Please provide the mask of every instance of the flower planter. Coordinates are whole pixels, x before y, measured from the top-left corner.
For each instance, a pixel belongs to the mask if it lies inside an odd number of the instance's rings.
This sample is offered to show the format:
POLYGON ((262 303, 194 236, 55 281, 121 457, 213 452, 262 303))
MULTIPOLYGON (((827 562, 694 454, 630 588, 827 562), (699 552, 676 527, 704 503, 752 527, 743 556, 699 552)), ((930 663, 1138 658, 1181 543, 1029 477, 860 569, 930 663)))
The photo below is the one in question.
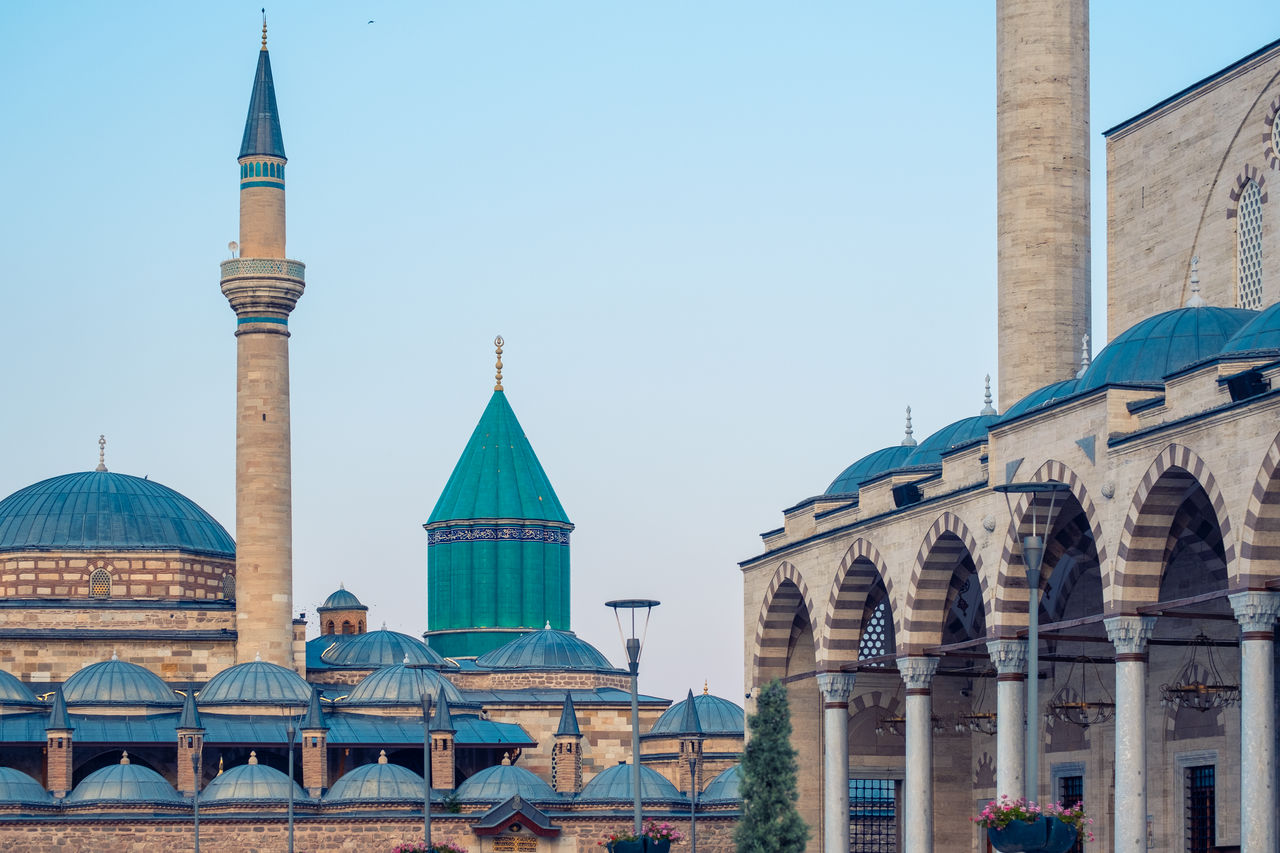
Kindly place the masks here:
POLYGON ((636 840, 616 841, 607 845, 607 849, 612 853, 644 853, 645 847, 645 843, 643 839, 636 840))
POLYGON ((1067 853, 1076 841, 1077 833, 1075 828, 1054 817, 1043 817, 1038 820, 1030 822, 1015 820, 1002 829, 988 828, 988 837, 993 847, 1000 853, 1067 853))
POLYGON ((645 839, 645 850, 651 853, 668 853, 672 842, 665 840, 645 839))

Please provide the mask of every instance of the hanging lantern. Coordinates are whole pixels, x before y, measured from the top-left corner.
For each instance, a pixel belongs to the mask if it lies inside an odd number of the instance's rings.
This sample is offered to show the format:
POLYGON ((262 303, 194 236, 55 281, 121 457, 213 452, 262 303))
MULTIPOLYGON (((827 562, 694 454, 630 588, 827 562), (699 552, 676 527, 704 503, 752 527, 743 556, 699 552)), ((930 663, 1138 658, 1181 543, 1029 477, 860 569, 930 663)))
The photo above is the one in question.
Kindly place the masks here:
POLYGON ((1161 706, 1175 711, 1181 708, 1190 708, 1202 712, 1236 705, 1240 698, 1240 684, 1227 684, 1218 669, 1213 652, 1213 643, 1203 631, 1191 642, 1189 658, 1172 684, 1166 684, 1161 687, 1161 706), (1205 661, 1202 665, 1198 657, 1203 648, 1205 661))
POLYGON ((1108 721, 1114 716, 1116 706, 1101 677, 1094 662, 1086 656, 1080 656, 1073 661, 1063 685, 1053 696, 1046 706, 1046 720, 1055 719, 1085 728, 1108 721), (1097 686, 1093 693, 1094 698, 1090 700, 1086 682, 1087 672, 1091 669, 1097 686), (1077 669, 1079 669, 1078 691, 1071 686, 1077 669))
POLYGON ((976 697, 971 704, 971 713, 959 715, 955 724, 955 731, 960 734, 973 733, 988 735, 994 735, 997 730, 997 714, 993 711, 984 710, 986 688, 988 679, 995 676, 995 669, 989 669, 981 674, 976 697))

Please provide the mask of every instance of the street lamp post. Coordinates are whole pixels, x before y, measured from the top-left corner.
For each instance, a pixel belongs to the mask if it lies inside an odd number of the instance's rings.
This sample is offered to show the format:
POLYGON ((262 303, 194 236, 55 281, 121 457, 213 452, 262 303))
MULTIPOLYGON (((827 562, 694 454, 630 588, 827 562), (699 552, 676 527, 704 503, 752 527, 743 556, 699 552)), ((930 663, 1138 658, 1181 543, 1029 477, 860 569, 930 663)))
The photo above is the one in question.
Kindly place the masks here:
POLYGON ((194 853, 199 853, 200 848, 199 837, 199 807, 200 785, 200 752, 191 752, 191 760, 194 782, 193 787, 194 849, 194 853))
POLYGON ((1025 786, 1028 800, 1039 803, 1039 781, 1038 770, 1040 741, 1038 700, 1039 684, 1039 605, 1041 571, 1044 553, 1044 537, 1048 535, 1058 494, 1070 490, 1067 483, 1053 481, 1009 483, 995 487, 995 491, 1003 493, 1008 503, 1010 494, 1030 494, 1031 533, 1022 537, 1022 555, 1027 577, 1028 591, 1028 663, 1025 750, 1025 786), (1050 503, 1042 523, 1039 522, 1035 498, 1040 495, 1049 495, 1050 503))
POLYGON ((430 738, 431 697, 430 693, 424 690, 421 696, 424 729, 423 750, 424 773, 423 798, 424 810, 423 821, 424 843, 427 850, 431 849, 430 779, 431 775, 430 738))
POLYGON ((644 636, 647 632, 648 619, 653 608, 659 605, 660 601, 644 599, 622 599, 606 602, 606 606, 613 608, 623 640, 629 663, 631 698, 634 832, 637 837, 642 831, 641 773, 639 755, 638 671, 644 636), (645 609, 645 623, 640 637, 636 637, 636 610, 645 609), (630 611, 630 638, 623 635, 621 616, 623 610, 630 611))

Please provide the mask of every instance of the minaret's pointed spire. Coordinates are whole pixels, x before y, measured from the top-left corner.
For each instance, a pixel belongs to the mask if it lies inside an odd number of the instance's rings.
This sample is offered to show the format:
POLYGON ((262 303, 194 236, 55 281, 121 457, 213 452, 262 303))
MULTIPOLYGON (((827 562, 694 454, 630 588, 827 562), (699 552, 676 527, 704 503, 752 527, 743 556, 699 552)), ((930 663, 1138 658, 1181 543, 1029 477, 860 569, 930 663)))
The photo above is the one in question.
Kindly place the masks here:
POLYGON ((266 45, 266 25, 264 16, 262 43, 239 158, 261 155, 286 159, 268 51, 266 45))
POLYGON ((183 708, 178 722, 177 729, 183 729, 200 730, 204 728, 201 721, 194 697, 195 692, 194 688, 189 688, 185 696, 183 708))
POLYGON ((688 735, 699 735, 703 734, 700 722, 700 718, 696 707, 694 694, 690 688, 686 701, 682 717, 681 734, 688 735))
POLYGON ((577 718, 575 708, 570 693, 566 691, 562 708, 562 713, 556 733, 556 737, 567 736, 580 736, 581 732, 577 718))
POLYGON ((62 690, 59 688, 55 693, 49 721, 46 726, 46 730, 68 731, 73 729, 68 714, 62 690))
POLYGON ((329 730, 321 705, 319 690, 313 685, 308 710, 299 730, 329 730))
POLYGON ((448 701, 443 690, 438 692, 438 698, 432 718, 431 727, 431 732, 455 732, 456 728, 453 723, 448 701))
POLYGON ((261 51, 267 51, 267 24, 265 12, 265 6, 261 10, 263 19, 262 28, 262 42, 261 51))

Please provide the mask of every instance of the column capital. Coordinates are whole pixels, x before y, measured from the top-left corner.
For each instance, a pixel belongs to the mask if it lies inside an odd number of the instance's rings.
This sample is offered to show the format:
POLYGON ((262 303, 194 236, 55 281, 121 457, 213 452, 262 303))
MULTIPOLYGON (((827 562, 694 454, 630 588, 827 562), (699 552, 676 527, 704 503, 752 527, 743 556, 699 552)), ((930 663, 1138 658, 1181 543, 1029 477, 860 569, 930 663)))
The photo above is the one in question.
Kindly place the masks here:
POLYGON ((818 686, 823 696, 824 702, 831 703, 846 703, 850 700, 856 679, 856 673, 838 672, 819 672, 816 677, 818 686))
POLYGON ((1156 622, 1156 616, 1122 615, 1105 618, 1104 623, 1108 638, 1114 644, 1117 654, 1144 654, 1149 640, 1153 633, 1156 622))
POLYGON ((988 654, 999 675, 1025 675, 1027 668, 1028 647, 1026 640, 1010 639, 989 640, 987 646, 988 654))
POLYGON ((1250 590, 1232 594, 1227 596, 1243 632, 1266 632, 1274 630, 1277 618, 1280 614, 1280 592, 1260 590, 1250 590))
POLYGON ((928 690, 938 667, 939 659, 934 657, 918 656, 897 658, 897 663, 902 680, 908 690, 928 690))

